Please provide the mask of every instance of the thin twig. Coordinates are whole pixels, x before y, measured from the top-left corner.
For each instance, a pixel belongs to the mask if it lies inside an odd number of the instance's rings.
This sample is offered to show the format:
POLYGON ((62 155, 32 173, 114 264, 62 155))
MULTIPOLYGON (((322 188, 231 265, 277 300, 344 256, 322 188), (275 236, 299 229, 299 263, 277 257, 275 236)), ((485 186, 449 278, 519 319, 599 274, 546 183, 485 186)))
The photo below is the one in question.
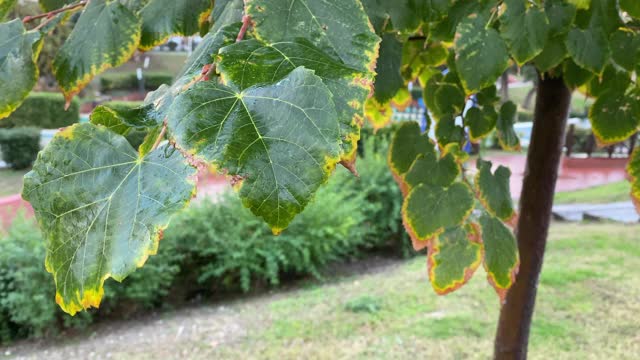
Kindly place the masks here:
POLYGON ((51 19, 56 15, 60 13, 64 12, 84 6, 88 3, 88 0, 84 0, 77 3, 68 5, 61 8, 45 13, 32 16, 27 16, 22 20, 25 24, 34 20, 44 18, 51 19))
POLYGON ((152 150, 155 150, 159 145, 162 141, 166 132, 167 128, 167 124, 166 119, 163 124, 163 126, 159 135, 154 144, 152 148, 152 150))
POLYGON ((242 22, 242 26, 239 32, 237 37, 236 42, 239 42, 243 40, 246 33, 248 29, 251 24, 251 17, 248 15, 243 15, 242 22))

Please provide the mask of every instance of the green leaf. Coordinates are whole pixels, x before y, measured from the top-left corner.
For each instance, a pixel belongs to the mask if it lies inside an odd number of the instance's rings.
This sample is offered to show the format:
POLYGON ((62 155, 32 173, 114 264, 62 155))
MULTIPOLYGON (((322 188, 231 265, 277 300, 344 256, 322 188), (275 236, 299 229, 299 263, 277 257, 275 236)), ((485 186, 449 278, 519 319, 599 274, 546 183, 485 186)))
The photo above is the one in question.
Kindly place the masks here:
POLYGON ((461 225, 471 214, 474 204, 473 194, 469 186, 463 183, 457 182, 447 188, 422 184, 412 189, 404 201, 402 212, 404 225, 414 242, 426 242, 443 233, 445 229, 461 225))
POLYGON ((479 15, 474 17, 470 17, 464 20, 458 25, 455 43, 456 49, 456 67, 463 85, 468 93, 478 92, 484 88, 493 85, 502 73, 507 69, 509 56, 506 45, 504 41, 496 30, 486 27, 488 19, 484 16, 479 15))
POLYGON ((393 109, 390 102, 388 103, 382 104, 377 101, 375 97, 371 97, 366 101, 365 106, 365 115, 367 119, 374 129, 376 131, 389 125, 392 121, 393 113, 393 109))
POLYGON ((506 42, 512 56, 520 66, 532 59, 536 56, 541 53, 546 44, 550 28, 549 22, 544 12, 536 7, 526 8, 527 3, 523 0, 505 0, 507 9, 500 18, 501 22, 500 30, 503 38, 506 42))
POLYGON ((621 9, 622 10, 626 12, 631 16, 639 20, 640 16, 640 3, 636 0, 619 0, 619 5, 621 9))
POLYGON ((465 140, 465 134, 463 126, 456 125, 456 116, 452 115, 446 115, 437 121, 435 129, 435 133, 438 143, 441 147, 445 147, 449 144, 462 144, 465 140))
POLYGON ((503 166, 499 166, 493 175, 491 171, 492 165, 491 161, 484 161, 479 159, 477 163, 478 172, 477 172, 474 185, 478 198, 488 212, 492 215, 506 222, 514 220, 516 213, 513 207, 513 202, 510 191, 510 181, 511 171, 503 166))
POLYGON ((268 223, 276 234, 282 231, 290 222, 309 202, 321 184, 325 182, 339 160, 340 152, 340 137, 336 111, 331 98, 331 94, 320 78, 307 69, 297 68, 281 81, 270 85, 259 85, 243 90, 218 84, 214 81, 199 82, 175 99, 168 117, 168 127, 173 138, 179 147, 188 152, 204 159, 227 171, 229 175, 241 177, 240 195, 245 206, 268 223))
POLYGON ((481 263, 483 258, 483 249, 477 224, 466 224, 466 225, 448 229, 442 234, 431 241, 429 245, 428 260, 429 278, 434 289, 440 296, 449 293, 458 289, 469 281, 481 263))
POLYGON ((406 174, 404 179, 408 187, 409 191, 421 184, 432 186, 447 187, 452 185, 461 173, 461 169, 453 154, 449 153, 444 153, 440 159, 433 148, 418 155, 418 156, 409 170, 406 174))
POLYGON ((594 77, 593 73, 579 66, 571 59, 567 59, 563 65, 563 78, 565 82, 569 88, 574 89, 579 87, 587 83, 594 77))
POLYGON ((378 46, 380 39, 375 35, 360 1, 356 0, 326 0, 322 1, 310 0, 246 0, 246 14, 250 16, 255 23, 254 30, 257 38, 267 43, 274 43, 282 41, 291 41, 301 38, 305 38, 326 53, 340 60, 347 65, 360 71, 367 73, 373 71, 378 54, 378 46))
POLYGON ((213 27, 211 31, 216 31, 231 24, 242 21, 244 10, 244 5, 243 0, 214 0, 214 6, 211 17, 213 23, 213 27))
POLYGON ((408 121, 402 123, 394 134, 389 148, 388 159, 389 166, 394 177, 399 184, 405 196, 407 192, 406 186, 403 179, 405 174, 408 172, 418 155, 423 154, 435 153, 435 149, 434 145, 429 138, 427 133, 421 133, 420 126, 417 122, 408 121))
MULTIPOLYGON (((401 32, 407 32, 411 33, 417 31, 423 20, 430 12, 430 8, 426 1, 422 0, 397 0, 392 2, 383 0, 365 0, 362 1, 368 15, 377 33, 382 33, 384 24, 390 20, 395 30, 401 32)), ((386 29, 389 30, 390 26, 386 29)))
POLYGON ((9 22, 0 24, 0 95, 0 119, 8 117, 24 100, 35 85, 37 81, 39 72, 37 65, 37 59, 42 43, 40 33, 31 31, 27 32, 19 18, 9 22))
POLYGON ((203 67, 206 65, 213 64, 220 49, 226 46, 233 44, 236 40, 237 35, 241 27, 241 23, 235 23, 221 28, 217 31, 211 32, 204 36, 202 40, 194 52, 188 58, 184 66, 176 78, 181 79, 179 82, 189 82, 194 78, 202 73, 203 67))
POLYGON ((566 43, 567 51, 576 64, 596 74, 601 74, 610 57, 609 42, 604 32, 600 29, 591 27, 584 30, 575 28, 570 31, 567 36, 566 43))
MULTIPOLYGON (((548 0, 544 2, 545 10, 545 14, 547 15, 549 22, 549 33, 551 37, 555 37, 559 35, 566 34, 570 29, 571 24, 574 22, 576 15, 576 8, 574 4, 567 3, 563 0, 548 0)), ((548 44, 552 43, 550 40, 548 44)))
POLYGON ((40 5, 40 6, 44 11, 48 12, 59 9, 65 6, 66 5, 71 4, 75 2, 75 0, 37 0, 40 5))
POLYGON ((403 77, 400 71, 402 62, 403 44, 396 35, 389 33, 382 36, 382 42, 380 48, 380 55, 377 63, 376 70, 377 75, 375 80, 374 93, 375 98, 380 103, 387 103, 394 97, 399 90, 405 86, 403 77))
POLYGON ((109 68, 118 66, 126 62, 135 51, 140 38, 140 25, 138 17, 119 2, 114 0, 91 0, 82 13, 69 37, 57 54, 53 62, 53 72, 68 102, 88 84, 94 76, 109 68))
POLYGON ((501 106, 496 128, 499 142, 503 149, 511 151, 520 151, 520 141, 514 129, 514 125, 516 121, 517 111, 517 107, 513 102, 509 101, 501 106))
POLYGON ((159 126, 160 124, 152 117, 148 116, 149 108, 144 106, 130 109, 120 108, 114 108, 104 105, 100 105, 94 109, 90 116, 90 122, 95 125, 101 125, 118 134, 125 135, 129 133, 131 129, 142 130, 159 126))
POLYGON ((600 145, 611 145, 625 140, 637 132, 640 125, 640 90, 635 88, 625 92, 624 89, 610 90, 603 93, 592 106, 590 110, 589 116, 594 134, 600 145))
POLYGON ((627 169, 632 187, 631 188, 631 196, 634 203, 639 214, 640 212, 640 146, 634 150, 628 165, 627 169))
POLYGON ((81 124, 68 128, 57 134, 49 145, 39 156, 32 171, 25 176, 23 197, 31 203, 47 243, 46 270, 53 274, 57 289, 56 300, 63 310, 71 314, 90 307, 98 307, 104 292, 103 283, 109 277, 121 281, 138 267, 142 266, 149 256, 156 253, 161 232, 167 226, 172 215, 184 208, 194 194, 195 184, 191 178, 196 172, 179 153, 163 146, 141 158, 122 136, 91 124, 81 124))
POLYGON ((469 137, 472 142, 477 142, 491 133, 496 127, 498 116, 493 106, 487 106, 482 109, 475 107, 470 108, 465 115, 465 124, 469 129, 469 137))
POLYGON ((624 92, 629 86, 631 82, 631 74, 612 65, 608 65, 605 69, 601 77, 593 77, 587 84, 587 94, 596 98, 606 91, 624 92))
POLYGON ((610 36, 610 44, 612 52, 612 60, 618 65, 628 71, 633 71, 635 67, 640 61, 640 36, 635 32, 628 29, 619 29, 610 36))
POLYGON ((470 0, 448 1, 435 1, 431 0, 431 4, 432 8, 439 7, 438 12, 447 16, 434 24, 430 24, 432 28, 431 37, 435 40, 446 42, 453 42, 456 33, 456 29, 461 21, 471 14, 480 13, 483 6, 486 7, 487 1, 470 0), (439 5, 433 4, 437 2, 441 3, 439 5))
POLYGON ((283 78, 296 68, 302 66, 315 72, 323 81, 331 93, 339 119, 343 153, 342 160, 350 163, 355 160, 358 141, 360 137, 360 125, 363 121, 364 105, 370 91, 371 83, 366 75, 330 57, 305 39, 299 39, 295 41, 285 41, 273 44, 264 44, 256 40, 243 41, 226 47, 220 50, 220 60, 217 66, 221 72, 223 79, 242 89, 259 84, 272 83, 283 78))
POLYGON ((543 73, 548 71, 560 65, 563 60, 567 58, 568 54, 565 43, 566 35, 562 34, 555 37, 551 37, 541 53, 537 56, 533 60, 540 72, 543 73))
POLYGON ((569 3, 574 5, 579 9, 584 9, 582 10, 589 9, 591 4, 591 0, 568 0, 569 3))
POLYGON ((445 82, 438 84, 434 95, 435 107, 432 111, 436 114, 438 114, 438 118, 448 116, 446 115, 460 114, 465 106, 466 98, 463 89, 456 84, 446 83, 445 82))
POLYGON ((141 10, 140 15, 142 19, 142 34, 140 40, 140 49, 145 50, 149 50, 163 43, 172 35, 178 35, 189 36, 199 32, 200 22, 207 19, 211 10, 211 0, 150 0, 146 6, 141 10))
POLYGON ((17 2, 17 0, 0 0, 0 21, 2 21, 13 8, 17 2))
POLYGON ((500 220, 485 213, 480 217, 480 223, 482 230, 482 237, 485 251, 484 264, 489 283, 494 287, 501 300, 504 301, 508 290, 513 285, 520 264, 517 244, 513 232, 503 224, 500 220))

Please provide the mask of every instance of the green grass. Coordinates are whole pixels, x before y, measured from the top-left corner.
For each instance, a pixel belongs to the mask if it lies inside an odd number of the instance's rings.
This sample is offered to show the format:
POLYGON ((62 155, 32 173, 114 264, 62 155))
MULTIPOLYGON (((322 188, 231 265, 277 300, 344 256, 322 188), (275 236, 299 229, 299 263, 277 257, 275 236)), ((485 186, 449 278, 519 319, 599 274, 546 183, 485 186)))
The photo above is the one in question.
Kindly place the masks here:
POLYGON ((593 187, 581 190, 557 193, 554 200, 555 204, 565 204, 582 203, 597 204, 615 202, 626 201, 630 200, 630 183, 627 181, 622 181, 600 186, 593 187))
MULTIPOLYGON (((499 310, 498 298, 485 280, 485 273, 480 269, 467 287, 444 297, 436 296, 427 281, 425 259, 421 257, 378 273, 343 279, 335 283, 291 292, 280 298, 241 310, 249 313, 254 326, 241 341, 222 345, 204 354, 202 358, 251 358, 260 354, 260 358, 289 359, 302 358, 325 359, 397 359, 420 358, 447 359, 489 359, 493 348, 492 342, 499 310), (376 311, 353 311, 353 304, 376 304, 376 311)), ((640 324, 637 320, 640 309, 640 257, 639 226, 597 225, 554 225, 538 293, 538 302, 531 335, 530 359, 629 359, 640 353, 640 324)))
POLYGON ((0 197, 5 196, 17 194, 21 192, 22 188, 23 181, 22 179, 28 170, 19 170, 19 171, 8 169, 0 169, 0 197))

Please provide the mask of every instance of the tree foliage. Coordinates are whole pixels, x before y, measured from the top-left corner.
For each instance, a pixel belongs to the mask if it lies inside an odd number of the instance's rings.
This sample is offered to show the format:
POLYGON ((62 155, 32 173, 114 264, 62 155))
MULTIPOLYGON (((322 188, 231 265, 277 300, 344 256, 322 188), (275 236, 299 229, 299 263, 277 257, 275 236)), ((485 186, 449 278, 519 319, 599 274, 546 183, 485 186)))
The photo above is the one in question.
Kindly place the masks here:
MULTIPOLYGON (((475 178, 462 149, 468 141, 477 142, 495 131, 504 149, 520 149, 520 142, 514 130, 518 108, 512 102, 499 103, 495 82, 512 63, 534 65, 543 77, 563 77, 569 86, 597 99, 589 115, 598 141, 605 146, 622 140, 637 132, 640 122, 639 91, 636 82, 640 53, 640 9, 633 0, 501 0, 388 0, 232 0, 206 1, 126 0, 40 1, 46 15, 26 18, 23 23, 41 22, 29 31, 19 19, 0 24, 0 117, 7 117, 25 98, 38 78, 37 60, 39 49, 50 31, 73 11, 80 11, 72 32, 53 61, 53 72, 68 101, 96 75, 127 60, 136 49, 148 50, 174 35, 206 34, 174 84, 151 93, 140 108, 125 112, 99 106, 88 123, 62 130, 39 156, 32 172, 26 176, 23 197, 32 203, 47 242, 47 270, 55 276, 58 302, 69 314, 100 303, 105 278, 123 279, 155 252, 162 229, 193 195, 194 165, 208 162, 232 177, 243 204, 279 233, 302 211, 339 163, 355 172, 356 146, 365 117, 378 129, 391 121, 392 104, 403 108, 411 99, 406 89, 409 81, 424 87, 424 99, 436 137, 432 139, 414 122, 403 124, 394 136, 388 162, 404 196, 402 217, 416 249, 428 248, 429 277, 436 292, 443 294, 461 287, 483 262, 489 281, 503 299, 518 272, 519 257, 512 228, 516 218, 509 187, 510 170, 479 159, 475 178), (122 136, 133 128, 150 133, 136 152, 122 136), (468 100, 473 100, 474 107, 464 112, 468 100)), ((636 202, 639 197, 638 150, 629 166, 636 202)), ((0 19, 16 2, 0 0, 0 19)))

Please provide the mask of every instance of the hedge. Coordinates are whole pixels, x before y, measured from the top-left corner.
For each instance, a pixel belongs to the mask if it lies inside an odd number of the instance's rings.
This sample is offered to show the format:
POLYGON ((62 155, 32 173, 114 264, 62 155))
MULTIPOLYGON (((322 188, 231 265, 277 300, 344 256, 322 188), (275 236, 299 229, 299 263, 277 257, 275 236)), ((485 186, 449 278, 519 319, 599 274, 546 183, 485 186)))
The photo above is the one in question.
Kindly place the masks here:
POLYGON ((165 232, 157 255, 150 257, 146 264, 120 283, 110 280, 106 282, 105 298, 100 308, 71 317, 62 313, 54 302, 54 286, 51 276, 44 271, 45 243, 30 220, 18 219, 4 236, 0 231, 0 339, 7 341, 22 337, 49 335, 68 327, 83 326, 99 318, 128 317, 142 310, 170 306, 195 299, 210 298, 226 293, 243 292, 275 286, 295 278, 308 276, 321 278, 323 268, 333 262, 364 256, 373 250, 389 256, 389 249, 407 249, 410 243, 403 233, 400 219, 401 195, 386 166, 386 146, 365 135, 363 146, 366 155, 357 161, 361 178, 356 178, 340 167, 327 185, 320 189, 314 201, 292 223, 280 236, 273 236, 269 228, 242 206, 236 195, 224 196, 216 202, 202 201, 177 216, 165 232))
POLYGON ((25 169, 30 167, 35 160, 40 149, 40 130, 36 128, 15 128, 11 129, 0 129, 0 151, 2 154, 2 158, 12 169, 25 169))
POLYGON ((78 100, 74 99, 71 103, 69 109, 65 111, 65 100, 62 94, 56 93, 40 92, 31 93, 19 108, 7 118, 0 121, 0 128, 27 127, 34 127, 44 129, 55 129, 69 126, 79 121, 79 112, 80 106, 78 100))
MULTIPOLYGON (((102 92, 106 92, 116 90, 135 90, 139 88, 139 83, 136 72, 115 72, 111 73, 107 73, 101 76, 100 81, 100 87, 102 92)), ((172 74, 164 72, 143 72, 144 86, 146 90, 155 90, 163 84, 169 85, 173 82, 173 78, 172 74)))

